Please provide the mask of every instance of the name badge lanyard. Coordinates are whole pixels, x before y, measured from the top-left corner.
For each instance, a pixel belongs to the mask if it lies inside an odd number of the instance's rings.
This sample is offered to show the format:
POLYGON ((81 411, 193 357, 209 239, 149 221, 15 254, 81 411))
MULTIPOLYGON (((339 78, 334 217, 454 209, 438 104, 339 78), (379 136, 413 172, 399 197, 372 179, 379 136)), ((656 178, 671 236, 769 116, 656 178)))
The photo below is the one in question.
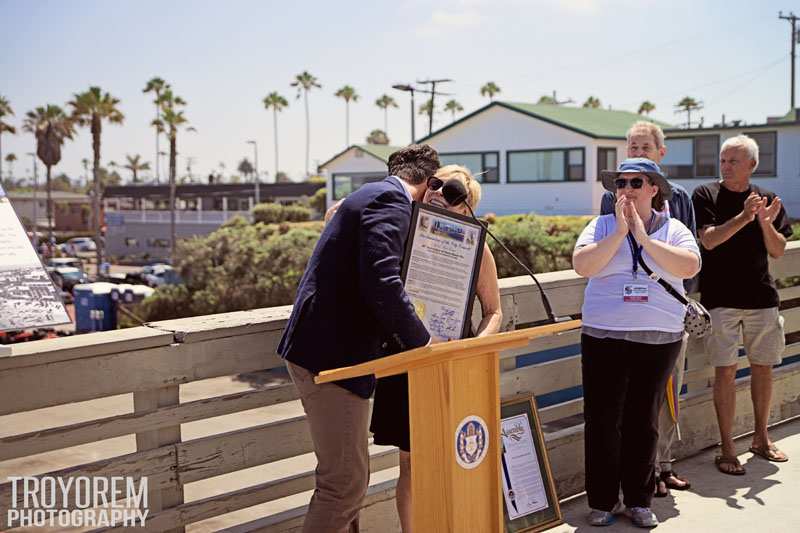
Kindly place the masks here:
MULTIPOLYGON (((643 246, 639 245, 637 246, 636 242, 630 230, 627 236, 629 245, 632 255, 632 270, 633 278, 635 281, 638 277, 639 260, 642 256, 643 246)), ((652 213, 648 225, 651 226, 653 221, 655 217, 655 213, 652 213)))

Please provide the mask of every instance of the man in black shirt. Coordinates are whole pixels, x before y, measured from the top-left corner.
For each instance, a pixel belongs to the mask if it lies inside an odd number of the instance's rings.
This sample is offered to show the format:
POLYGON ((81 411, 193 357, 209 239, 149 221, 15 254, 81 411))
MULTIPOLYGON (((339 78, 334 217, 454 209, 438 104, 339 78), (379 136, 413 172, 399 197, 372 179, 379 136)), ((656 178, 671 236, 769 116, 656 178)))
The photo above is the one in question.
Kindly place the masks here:
POLYGON ((767 432, 772 386, 772 366, 780 363, 785 345, 782 317, 778 314, 779 299, 775 284, 768 270, 768 257, 782 257, 787 239, 792 233, 787 216, 780 199, 774 194, 751 183, 750 178, 758 163, 758 145, 744 134, 728 139, 722 146, 720 156, 722 180, 697 187, 692 195, 702 250, 703 267, 700 273, 701 302, 712 314, 713 331, 705 340, 705 346, 715 368, 714 400, 721 437, 721 455, 714 460, 721 472, 733 475, 744 475, 744 469, 738 460, 732 435, 735 412, 735 379, 737 367, 738 341, 741 331, 751 367, 751 394, 754 408, 755 428, 750 452, 772 461, 783 462, 789 459, 770 440, 767 432))

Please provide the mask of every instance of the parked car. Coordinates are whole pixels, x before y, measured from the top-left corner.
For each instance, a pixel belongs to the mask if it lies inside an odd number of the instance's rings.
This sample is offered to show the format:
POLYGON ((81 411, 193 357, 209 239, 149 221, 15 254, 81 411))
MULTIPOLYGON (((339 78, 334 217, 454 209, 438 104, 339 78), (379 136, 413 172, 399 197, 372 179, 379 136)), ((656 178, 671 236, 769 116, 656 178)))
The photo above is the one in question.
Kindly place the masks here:
MULTIPOLYGON (((149 271, 142 275, 145 284, 151 287, 158 287, 164 285, 180 284, 182 281, 179 274, 171 266, 163 264, 158 264, 156 265, 151 265, 149 271)), ((149 267, 144 267, 143 271, 148 268, 149 267)))
POLYGON ((62 266, 48 269, 55 284, 61 288, 63 292, 71 293, 75 285, 89 282, 88 278, 84 272, 78 268, 69 266, 62 266))
POLYGON ((70 239, 65 243, 66 252, 72 255, 77 255, 78 253, 91 252, 96 252, 96 245, 93 239, 89 237, 76 237, 70 239))
POLYGON ((45 265, 48 269, 52 269, 62 267, 73 267, 83 271, 83 263, 81 259, 74 257, 63 257, 59 258, 52 258, 48 259, 45 265))

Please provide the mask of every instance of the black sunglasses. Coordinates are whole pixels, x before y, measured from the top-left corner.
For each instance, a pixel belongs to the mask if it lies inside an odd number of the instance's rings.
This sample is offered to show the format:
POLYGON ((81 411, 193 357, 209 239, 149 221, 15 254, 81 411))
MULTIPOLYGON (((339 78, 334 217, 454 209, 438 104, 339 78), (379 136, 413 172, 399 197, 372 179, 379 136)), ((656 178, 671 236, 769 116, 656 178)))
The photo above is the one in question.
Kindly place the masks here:
POLYGON ((434 176, 430 176, 427 181, 427 188, 433 191, 437 191, 443 187, 444 181, 434 176))
POLYGON ((618 178, 614 180, 614 184, 617 189, 624 189, 629 184, 632 189, 641 189, 644 183, 643 179, 639 177, 636 177, 629 180, 622 178, 618 178))

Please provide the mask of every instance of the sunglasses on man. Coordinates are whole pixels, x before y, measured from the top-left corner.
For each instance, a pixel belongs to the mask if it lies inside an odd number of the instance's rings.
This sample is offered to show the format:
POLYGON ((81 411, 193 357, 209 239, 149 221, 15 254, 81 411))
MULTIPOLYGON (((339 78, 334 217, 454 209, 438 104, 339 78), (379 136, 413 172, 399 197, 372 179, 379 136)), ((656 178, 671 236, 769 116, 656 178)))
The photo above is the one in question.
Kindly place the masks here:
POLYGON ((632 189, 641 189, 644 183, 644 179, 639 177, 635 177, 630 179, 618 178, 614 180, 614 184, 617 189, 625 189, 629 184, 632 189))

